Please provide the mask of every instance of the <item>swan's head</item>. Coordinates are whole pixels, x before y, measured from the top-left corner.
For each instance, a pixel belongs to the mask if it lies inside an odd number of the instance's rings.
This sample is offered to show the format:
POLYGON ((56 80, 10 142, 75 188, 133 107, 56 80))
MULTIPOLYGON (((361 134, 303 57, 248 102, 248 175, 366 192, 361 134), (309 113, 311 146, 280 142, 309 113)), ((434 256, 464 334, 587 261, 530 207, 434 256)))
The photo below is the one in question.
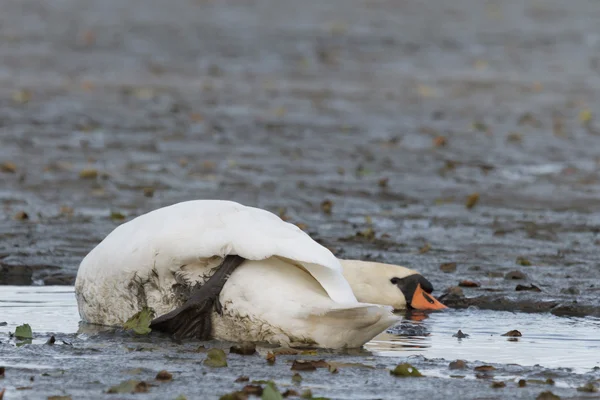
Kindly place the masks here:
POLYGON ((434 289, 432 284, 424 277, 416 271, 401 266, 379 263, 354 260, 340 260, 343 267, 343 272, 359 302, 379 304, 392 306, 396 311, 409 308, 427 310, 434 310, 446 308, 443 304, 430 295, 434 289))

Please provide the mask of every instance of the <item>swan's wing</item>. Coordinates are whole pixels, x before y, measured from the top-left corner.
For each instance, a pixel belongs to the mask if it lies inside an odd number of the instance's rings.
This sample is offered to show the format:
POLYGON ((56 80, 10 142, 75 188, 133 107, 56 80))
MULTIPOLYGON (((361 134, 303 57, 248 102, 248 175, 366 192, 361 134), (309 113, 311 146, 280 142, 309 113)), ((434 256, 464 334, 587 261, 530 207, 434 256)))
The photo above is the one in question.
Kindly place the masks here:
POLYGON ((208 200, 199 200, 180 203, 150 212, 118 227, 110 234, 83 260, 78 274, 94 275, 145 274, 156 273, 160 275, 173 272, 184 265, 215 256, 238 255, 249 260, 260 260, 275 256, 286 258, 300 263, 323 287, 331 298, 338 303, 355 303, 356 299, 348 283, 342 274, 341 264, 330 251, 316 242, 295 225, 285 222, 271 212, 228 201, 208 200))

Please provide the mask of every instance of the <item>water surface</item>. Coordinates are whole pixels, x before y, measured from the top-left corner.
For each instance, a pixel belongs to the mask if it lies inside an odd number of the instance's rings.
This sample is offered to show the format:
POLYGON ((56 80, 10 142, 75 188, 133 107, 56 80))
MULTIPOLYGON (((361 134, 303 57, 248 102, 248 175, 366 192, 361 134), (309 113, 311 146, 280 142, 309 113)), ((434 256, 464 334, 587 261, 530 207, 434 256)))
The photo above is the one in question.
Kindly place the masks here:
MULTIPOLYGON (((548 368, 571 368, 574 372, 585 373, 600 365, 600 318, 571 318, 557 317, 550 314, 528 314, 469 309, 430 314, 424 318, 405 319, 398 325, 378 336, 364 347, 376 356, 401 357, 421 355, 427 358, 460 359, 471 361, 529 366, 539 365, 548 368), (513 328, 519 330, 524 335, 518 339, 500 336, 513 328), (460 328, 469 338, 459 339, 453 336, 460 328)), ((79 318, 73 287, 57 286, 3 286, 0 292, 0 322, 7 322, 6 326, 0 327, 0 333, 6 334, 22 323, 29 323, 35 333, 58 333, 69 334, 79 332, 79 318)))

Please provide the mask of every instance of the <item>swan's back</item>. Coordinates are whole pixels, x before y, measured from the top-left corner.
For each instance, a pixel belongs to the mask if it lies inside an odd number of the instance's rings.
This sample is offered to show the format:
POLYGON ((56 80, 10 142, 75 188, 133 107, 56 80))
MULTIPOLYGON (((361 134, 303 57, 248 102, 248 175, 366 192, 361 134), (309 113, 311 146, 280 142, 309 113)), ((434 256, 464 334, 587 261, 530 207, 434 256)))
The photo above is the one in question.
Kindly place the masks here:
MULTIPOLYGON (((183 266, 204 263, 210 264, 209 260, 235 254, 250 260, 262 260, 275 256, 292 260, 305 269, 320 283, 332 300, 339 303, 350 304, 357 302, 348 282, 343 278, 341 264, 330 251, 317 243, 295 225, 283 221, 273 213, 230 201, 210 200, 198 200, 180 203, 159 209, 140 216, 116 228, 84 258, 80 266, 76 282, 76 290, 81 316, 90 322, 90 310, 117 308, 110 311, 123 314, 117 319, 126 318, 146 303, 149 297, 172 296, 171 287, 178 282, 176 276, 183 266)), ((152 299, 154 303, 162 299, 152 299)))

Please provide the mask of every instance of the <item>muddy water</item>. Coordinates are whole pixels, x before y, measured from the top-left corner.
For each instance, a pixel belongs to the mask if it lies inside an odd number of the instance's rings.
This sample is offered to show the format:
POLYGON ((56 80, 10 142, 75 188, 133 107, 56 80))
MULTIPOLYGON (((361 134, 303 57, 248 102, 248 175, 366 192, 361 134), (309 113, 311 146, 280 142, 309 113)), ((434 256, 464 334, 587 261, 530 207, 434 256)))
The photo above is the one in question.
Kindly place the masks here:
MULTIPOLYGON (((364 367, 350 368, 332 376, 329 372, 302 373, 306 378, 301 387, 336 398, 369 398, 374 391, 384 398, 394 398, 388 391, 395 386, 386 368, 392 368, 396 363, 408 361, 419 368, 439 390, 450 393, 467 390, 472 394, 486 392, 492 380, 502 381, 515 388, 519 379, 529 379, 528 389, 522 388, 513 396, 527 398, 534 393, 550 388, 558 393, 568 393, 588 381, 600 378, 600 340, 597 335, 600 320, 593 318, 562 318, 547 314, 531 314, 473 310, 452 310, 447 312, 410 316, 367 344, 364 349, 347 352, 319 351, 316 357, 299 357, 305 359, 324 359, 346 363, 361 363, 364 367), (501 337, 509 320, 511 328, 519 328, 524 336, 517 338, 501 337), (467 368, 458 370, 448 369, 448 362, 456 359, 467 360, 467 368), (483 374, 473 371, 475 366, 494 365, 496 370, 483 374), (470 336, 460 339, 453 336, 459 328, 470 336), (365 379, 365 384, 357 387, 355 379, 365 379), (555 382, 551 385, 544 383, 549 378, 555 382), (368 382, 387 386, 377 388, 368 382)), ((176 344, 163 337, 138 338, 103 328, 80 324, 72 286, 26 287, 5 286, 0 294, 0 322, 6 322, 0 329, 0 364, 7 369, 5 383, 9 389, 24 388, 21 396, 13 391, 10 398, 35 398, 42 393, 66 392, 88 398, 100 397, 107 388, 125 379, 150 379, 160 369, 168 369, 181 379, 189 379, 190 372, 207 376, 208 381, 196 382, 194 389, 181 383, 174 387, 193 398, 201 393, 223 394, 236 388, 234 381, 237 375, 250 375, 254 379, 275 379, 280 388, 298 389, 298 385, 290 385, 290 361, 296 357, 281 356, 276 366, 267 367, 263 356, 273 348, 258 348, 260 356, 240 357, 229 354, 230 369, 222 374, 200 367, 204 354, 194 350, 202 343, 192 342, 176 344), (28 344, 7 338, 17 325, 29 322, 34 332, 34 339, 28 344), (74 379, 82 379, 89 383, 69 384, 68 390, 59 386, 74 379), (51 335, 58 339, 53 346, 45 344, 51 335), (78 368, 86 368, 83 376, 78 368)), ((165 394, 163 385, 152 389, 148 398, 159 398, 165 394)), ((205 342, 205 347, 222 347, 225 343, 205 342)))
MULTIPOLYGON (((413 320, 409 318, 375 338, 364 347, 375 356, 402 357, 421 355, 426 358, 451 360, 456 359, 502 364, 537 365, 548 368, 567 368, 578 373, 590 372, 596 367, 600 370, 600 318, 562 318, 547 314, 532 314, 470 310, 452 310, 447 312, 430 314, 423 319, 419 316, 413 320), (517 338, 500 336, 510 329, 519 329, 524 336, 517 338), (469 337, 459 339, 454 336, 459 329, 469 337)), ((36 333, 74 334, 79 331, 88 334, 95 331, 95 327, 87 326, 79 327, 79 317, 72 287, 57 286, 51 287, 24 287, 4 286, 0 297, 0 322, 7 322, 0 330, 5 336, 19 325, 28 322, 36 333)))

